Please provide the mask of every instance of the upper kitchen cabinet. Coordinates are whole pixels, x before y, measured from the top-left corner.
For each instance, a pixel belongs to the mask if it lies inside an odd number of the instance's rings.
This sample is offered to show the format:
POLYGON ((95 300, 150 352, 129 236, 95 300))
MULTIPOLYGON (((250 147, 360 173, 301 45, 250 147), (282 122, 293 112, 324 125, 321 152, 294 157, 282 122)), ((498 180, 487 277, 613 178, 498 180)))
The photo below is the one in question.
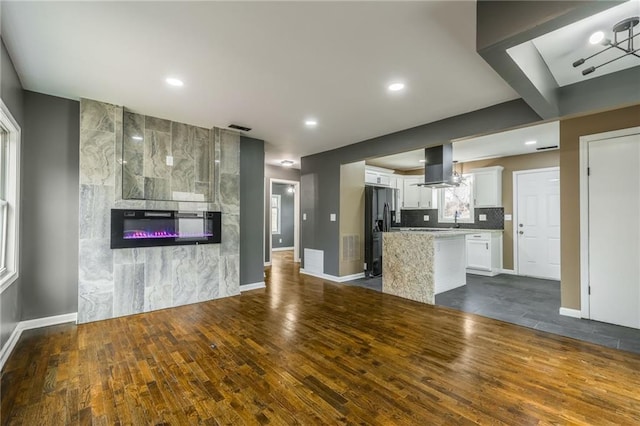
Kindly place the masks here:
POLYGON ((386 172, 370 168, 371 167, 366 167, 365 172, 365 184, 368 184, 384 186, 391 186, 391 173, 386 172))
POLYGON ((473 176, 474 200, 474 207, 502 207, 502 176, 503 166, 495 166, 493 167, 480 168, 470 171, 473 176))
POLYGON ((435 196, 437 190, 430 188, 417 186, 425 181, 422 176, 416 176, 414 177, 405 177, 403 180, 403 208, 413 208, 428 209, 437 208, 437 204, 436 202, 437 196, 435 196))

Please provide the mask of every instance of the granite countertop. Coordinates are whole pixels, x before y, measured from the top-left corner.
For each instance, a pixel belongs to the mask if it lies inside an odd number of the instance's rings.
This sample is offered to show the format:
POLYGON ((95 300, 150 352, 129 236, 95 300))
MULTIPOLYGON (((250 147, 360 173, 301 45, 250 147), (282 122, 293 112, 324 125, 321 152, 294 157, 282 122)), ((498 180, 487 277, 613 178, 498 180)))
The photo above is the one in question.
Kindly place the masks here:
POLYGON ((392 232, 431 232, 435 234, 450 234, 454 233, 463 234, 471 234, 483 232, 497 232, 502 233, 505 231, 501 229, 481 229, 459 228, 440 228, 418 227, 398 227, 394 228, 390 228, 392 232))

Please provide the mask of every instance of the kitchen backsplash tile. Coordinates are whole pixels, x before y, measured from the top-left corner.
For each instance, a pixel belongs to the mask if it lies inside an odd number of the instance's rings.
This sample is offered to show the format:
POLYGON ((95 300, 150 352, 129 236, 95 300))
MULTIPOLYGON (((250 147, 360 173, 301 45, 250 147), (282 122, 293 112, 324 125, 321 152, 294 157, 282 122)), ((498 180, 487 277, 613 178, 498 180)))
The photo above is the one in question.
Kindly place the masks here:
MULTIPOLYGON (((409 227, 449 228, 453 226, 453 222, 442 223, 438 222, 438 209, 412 209, 410 210, 401 210, 401 223, 393 226, 409 227), (429 215, 429 221, 424 221, 424 215, 429 215)), ((460 223, 460 228, 467 229, 504 229, 504 208, 501 207, 497 208, 478 208, 474 209, 475 223, 460 223), (486 221, 479 221, 479 215, 486 214, 486 221)))

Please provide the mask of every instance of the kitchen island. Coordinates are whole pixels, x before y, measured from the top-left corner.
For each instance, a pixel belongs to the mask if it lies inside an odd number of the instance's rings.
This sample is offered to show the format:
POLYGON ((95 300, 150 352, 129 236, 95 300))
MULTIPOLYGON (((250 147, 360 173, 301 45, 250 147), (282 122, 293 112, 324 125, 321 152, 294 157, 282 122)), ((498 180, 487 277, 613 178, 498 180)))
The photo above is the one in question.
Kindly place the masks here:
POLYGON ((412 230, 388 232, 383 233, 383 265, 382 292, 417 301, 430 304, 435 304, 435 295, 462 286, 466 284, 466 269, 465 236, 474 230, 451 229, 453 230, 412 230))

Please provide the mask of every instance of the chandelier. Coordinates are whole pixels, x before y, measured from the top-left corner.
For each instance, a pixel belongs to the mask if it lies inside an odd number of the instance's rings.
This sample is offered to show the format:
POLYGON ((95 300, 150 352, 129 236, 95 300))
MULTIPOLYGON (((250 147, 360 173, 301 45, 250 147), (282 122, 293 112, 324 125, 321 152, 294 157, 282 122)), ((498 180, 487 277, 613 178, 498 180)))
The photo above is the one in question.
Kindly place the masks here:
POLYGON ((579 59, 573 63, 573 67, 576 68, 582 65, 587 61, 606 51, 613 49, 617 49, 623 52, 623 54, 613 59, 607 61, 599 65, 591 66, 582 70, 582 75, 585 76, 592 73, 597 69, 620 59, 631 55, 640 58, 639 49, 634 47, 634 40, 640 33, 634 35, 634 29, 640 21, 638 16, 625 19, 615 24, 612 29, 614 38, 613 41, 605 37, 603 32, 598 32, 593 34, 590 39, 591 44, 601 44, 606 47, 602 50, 588 57, 579 59), (626 39, 618 40, 619 37, 626 37, 626 39))

